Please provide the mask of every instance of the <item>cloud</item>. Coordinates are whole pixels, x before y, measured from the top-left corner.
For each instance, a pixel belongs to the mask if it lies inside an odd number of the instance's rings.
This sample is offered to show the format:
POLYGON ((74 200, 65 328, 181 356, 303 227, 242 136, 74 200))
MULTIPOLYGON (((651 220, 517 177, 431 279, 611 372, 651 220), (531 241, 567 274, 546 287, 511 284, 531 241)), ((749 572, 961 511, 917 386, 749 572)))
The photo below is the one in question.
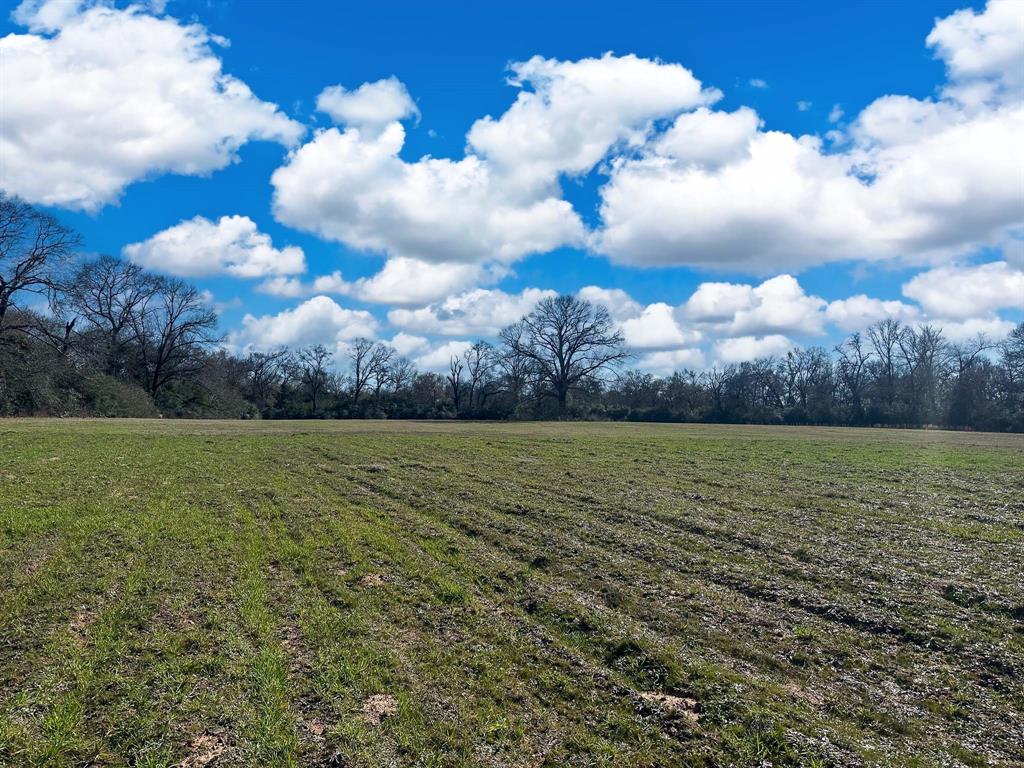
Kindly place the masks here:
POLYGON ((395 257, 387 260, 379 272, 368 278, 361 278, 354 283, 352 294, 363 301, 396 305, 421 305, 461 291, 473 285, 494 283, 508 272, 502 267, 486 267, 482 265, 446 262, 432 263, 414 259, 395 257))
POLYGON ((991 339, 998 340, 1004 338, 1015 327, 1015 323, 991 315, 992 317, 972 318, 956 321, 944 321, 933 323, 941 328, 944 337, 949 341, 955 343, 965 342, 974 339, 979 335, 984 335, 991 339))
POLYGON ((579 290, 577 295, 584 300, 606 308, 614 319, 621 320, 638 316, 644 307, 630 297, 627 292, 621 289, 607 289, 591 285, 579 290))
POLYGON ((764 89, 768 88, 768 83, 764 80, 760 78, 753 78, 748 81, 748 84, 752 87, 758 89, 764 89))
POLYGON ((622 289, 607 289, 591 285, 581 289, 577 294, 581 299, 606 308, 622 334, 628 347, 635 350, 659 349, 664 350, 697 343, 702 337, 699 331, 686 328, 681 324, 677 309, 664 302, 657 302, 644 306, 637 302, 622 289))
POLYGON ((276 105, 257 99, 243 81, 225 73, 211 46, 227 44, 197 23, 184 24, 169 16, 153 16, 140 4, 120 10, 107 4, 52 1, 22 3, 13 18, 33 32, 29 34, 10 34, 0 40, 0 91, 3 95, 3 130, 0 136, 0 154, 4 159, 3 189, 30 202, 93 211, 118 199, 128 184, 161 174, 206 175, 236 160, 239 147, 251 140, 273 140, 289 145, 297 141, 305 129, 281 113, 276 105))
POLYGON ((248 216, 222 216, 216 223, 201 216, 180 223, 156 234, 144 241, 126 245, 122 253, 133 262, 157 271, 185 277, 198 277, 223 274, 244 278, 291 275, 304 272, 306 268, 304 253, 300 247, 289 246, 279 249, 273 247, 270 236, 259 231, 256 224, 248 216))
POLYGON ((426 337, 419 336, 402 332, 398 332, 391 340, 387 342, 400 355, 405 356, 424 349, 430 344, 426 337))
POLYGON ((357 248, 403 258, 435 263, 496 261, 508 263, 528 255, 582 242, 584 227, 569 203, 549 193, 526 198, 513 196, 487 163, 472 154, 459 161, 426 157, 409 164, 397 156, 405 141, 405 130, 398 122, 387 125, 379 135, 368 136, 356 128, 324 130, 290 156, 288 162, 273 173, 275 217, 281 222, 357 248))
POLYGON ((608 53, 601 57, 567 61, 536 57, 511 65, 510 84, 522 89, 514 104, 499 118, 486 117, 474 123, 467 136, 469 147, 524 187, 551 183, 560 173, 581 174, 590 170, 616 145, 636 146, 642 144, 651 131, 651 122, 720 98, 718 91, 703 91, 701 84, 685 67, 630 55, 618 57, 608 53))
POLYGON ((683 307, 687 318, 700 324, 705 324, 721 332, 736 334, 795 333, 802 335, 816 335, 824 332, 824 310, 827 304, 823 299, 806 294, 795 277, 783 273, 756 286, 741 284, 706 282, 701 284, 683 307))
POLYGON ((701 339, 701 333, 691 330, 684 330, 677 320, 673 308, 662 301, 645 306, 638 316, 622 320, 618 324, 624 336, 627 346, 634 349, 666 349, 694 343, 701 339))
POLYGON ((437 372, 447 370, 450 362, 451 358, 460 356, 472 346, 472 342, 466 340, 444 342, 415 358, 414 363, 420 369, 437 372))
POLYGON ((339 85, 326 87, 319 95, 317 101, 317 109, 330 115, 335 122, 360 127, 381 128, 391 122, 419 115, 419 111, 403 83, 393 76, 379 81, 365 83, 352 92, 339 85))
POLYGON ((477 264, 443 263, 435 264, 414 259, 396 257, 387 260, 381 270, 372 276, 346 281, 340 271, 317 277, 308 283, 295 278, 269 278, 257 288, 262 292, 280 296, 296 297, 321 293, 349 296, 365 302, 395 305, 423 305, 443 298, 468 288, 497 282, 509 272, 499 265, 488 266, 477 264))
POLYGON ((685 348, 681 349, 667 350, 652 352, 641 356, 638 361, 638 367, 642 370, 651 372, 657 375, 665 376, 682 369, 701 370, 705 365, 705 358, 703 352, 697 348, 685 348))
POLYGON ((806 112, 810 110, 813 106, 812 102, 804 100, 797 101, 797 107, 798 111, 802 112, 806 112))
POLYGON ((987 81, 997 86, 1016 90, 1024 85, 1024 18, 1018 0, 989 0, 984 11, 980 13, 970 8, 959 10, 944 19, 937 20, 926 41, 935 50, 938 57, 944 60, 952 78, 963 83, 975 81, 987 81))
POLYGON ((830 302, 826 310, 826 318, 844 331, 861 330, 880 320, 894 319, 904 322, 912 322, 918 319, 920 314, 917 308, 896 300, 881 300, 860 294, 844 299, 830 302))
POLYGON ((902 291, 904 295, 917 301, 930 316, 954 320, 961 320, 990 314, 1000 309, 1009 308, 1024 310, 1024 270, 1013 268, 1003 260, 974 266, 953 266, 943 267, 920 273, 904 284, 902 291))
POLYGON ((668 130, 653 142, 653 151, 660 155, 699 165, 716 167, 746 156, 750 141, 756 133, 760 124, 760 119, 755 111, 744 106, 732 112, 712 111, 705 107, 701 107, 694 111, 680 115, 668 130))
POLYGON ((840 260, 903 259, 918 263, 943 259, 1002 240, 1023 222, 1019 169, 1024 165, 1024 107, 1020 98, 1022 35, 1019 11, 1012 23, 1005 18, 1013 13, 1008 3, 992 2, 983 14, 964 12, 937 23, 929 42, 947 63, 949 78, 938 100, 885 95, 868 106, 854 121, 841 151, 826 150, 820 138, 767 130, 756 131, 728 163, 709 163, 687 144, 674 153, 656 136, 637 152, 612 159, 609 182, 600 189, 602 226, 590 240, 592 247, 622 263, 687 265, 762 273, 840 260))
POLYGON ((399 122, 383 122, 407 114, 410 102, 395 96, 406 91, 398 81, 378 81, 349 93, 328 88, 320 101, 348 126, 320 131, 273 174, 275 215, 281 222, 357 248, 395 257, 434 263, 511 263, 528 255, 585 243, 585 227, 557 184, 560 175, 586 174, 615 148, 641 145, 652 132, 654 122, 716 99, 719 93, 705 90, 684 66, 630 56, 607 55, 568 62, 538 57, 511 65, 510 83, 521 91, 512 106, 498 118, 488 116, 474 122, 467 134, 467 154, 460 159, 424 157, 410 163, 399 156, 407 135, 399 122), (352 102, 358 94, 361 111, 354 121, 352 102))
POLYGON ((831 109, 828 116, 828 121, 831 123, 837 123, 842 119, 845 113, 841 105, 837 103, 831 109))
POLYGON ((484 336, 495 336, 504 327, 517 321, 532 310, 541 299, 557 295, 555 291, 527 288, 516 294, 510 294, 500 290, 476 289, 449 297, 441 302, 417 309, 394 309, 388 312, 388 320, 394 326, 401 329, 425 334, 484 336))
POLYGON ((726 364, 748 361, 763 357, 781 355, 793 348, 794 344, 786 336, 776 334, 761 337, 746 336, 722 339, 714 345, 714 353, 718 361, 726 364))
POLYGON ((368 311, 345 309, 327 296, 315 296, 295 307, 273 315, 255 316, 249 313, 243 317, 241 330, 229 336, 229 344, 238 349, 269 349, 282 346, 300 347, 319 343, 334 349, 342 349, 351 340, 360 337, 376 337, 378 329, 378 321, 368 311))

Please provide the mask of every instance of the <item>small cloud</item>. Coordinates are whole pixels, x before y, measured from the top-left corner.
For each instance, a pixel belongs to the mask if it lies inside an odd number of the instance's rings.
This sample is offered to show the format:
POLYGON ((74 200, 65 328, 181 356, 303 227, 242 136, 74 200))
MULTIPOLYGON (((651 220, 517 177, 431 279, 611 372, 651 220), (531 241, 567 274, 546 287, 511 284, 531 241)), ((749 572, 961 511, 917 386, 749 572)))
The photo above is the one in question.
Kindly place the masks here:
POLYGON ((803 100, 797 102, 797 107, 800 112, 805 112, 809 111, 812 107, 812 102, 803 100))
POLYGON ((829 122, 834 123, 838 122, 844 115, 844 111, 839 104, 834 104, 828 116, 829 122))
POLYGON ((749 85, 754 88, 760 89, 764 89, 768 87, 768 85, 766 81, 760 78, 753 78, 749 80, 749 85))

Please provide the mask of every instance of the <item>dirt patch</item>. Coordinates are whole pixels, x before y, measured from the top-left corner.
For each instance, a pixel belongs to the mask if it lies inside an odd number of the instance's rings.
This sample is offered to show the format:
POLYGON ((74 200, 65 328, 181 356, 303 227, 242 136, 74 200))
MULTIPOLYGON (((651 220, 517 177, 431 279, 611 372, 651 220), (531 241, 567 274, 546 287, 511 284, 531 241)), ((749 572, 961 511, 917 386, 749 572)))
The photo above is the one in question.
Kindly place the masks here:
POLYGON ((811 705, 816 708, 821 708, 825 702, 823 697, 815 691, 801 686, 795 683, 788 683, 782 688, 791 696, 811 705))
POLYGON ((699 722, 698 703, 693 699, 655 692, 642 692, 637 695, 646 704, 673 718, 695 725, 699 722))
POLYGON ((396 714, 398 710, 398 704, 396 698, 388 694, 376 694, 369 697, 364 704, 362 710, 364 719, 371 725, 377 726, 385 719, 396 714))
POLYGON ((317 738, 322 738, 327 729, 326 725, 317 719, 305 722, 305 729, 313 736, 317 738))
POLYGON ((380 573, 369 573, 362 577, 358 582, 361 587, 376 587, 384 585, 386 582, 385 578, 380 573))
POLYGON ((221 737, 216 735, 205 734, 195 738, 189 745, 190 753, 185 759, 178 764, 178 768, 203 768, 212 764, 225 752, 227 748, 221 737))

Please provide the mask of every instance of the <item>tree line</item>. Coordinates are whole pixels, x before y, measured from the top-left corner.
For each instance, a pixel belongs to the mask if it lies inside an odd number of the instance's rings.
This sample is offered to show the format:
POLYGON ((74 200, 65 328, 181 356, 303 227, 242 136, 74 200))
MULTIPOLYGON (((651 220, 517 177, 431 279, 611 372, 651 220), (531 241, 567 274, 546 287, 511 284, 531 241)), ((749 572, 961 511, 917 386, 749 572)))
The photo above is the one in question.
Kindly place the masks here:
POLYGON ((662 421, 917 426, 1024 431, 1024 323, 998 342, 982 336, 953 344, 934 325, 911 326, 888 318, 832 348, 796 348, 789 353, 703 371, 683 370, 663 378, 628 367, 632 357, 607 310, 571 295, 544 299, 519 321, 502 330, 494 345, 482 339, 451 360, 445 373, 424 372, 384 342, 361 338, 337 350, 320 345, 230 355, 217 331, 217 316, 202 291, 180 279, 154 274, 130 262, 106 255, 82 261, 78 236, 55 219, 14 198, 0 195, 0 414, 270 418, 463 418, 496 419, 565 418, 662 421))

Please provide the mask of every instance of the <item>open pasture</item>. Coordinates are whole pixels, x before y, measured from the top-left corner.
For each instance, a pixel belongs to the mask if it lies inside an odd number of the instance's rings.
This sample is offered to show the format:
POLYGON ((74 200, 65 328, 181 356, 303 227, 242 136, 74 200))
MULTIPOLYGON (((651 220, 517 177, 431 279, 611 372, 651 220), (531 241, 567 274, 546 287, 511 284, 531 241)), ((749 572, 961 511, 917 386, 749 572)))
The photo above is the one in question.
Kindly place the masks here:
POLYGON ((0 421, 0 764, 16 766, 572 766, 1010 766, 1024 763, 1024 446, 1021 436, 843 429, 596 424, 82 421, 0 421))

